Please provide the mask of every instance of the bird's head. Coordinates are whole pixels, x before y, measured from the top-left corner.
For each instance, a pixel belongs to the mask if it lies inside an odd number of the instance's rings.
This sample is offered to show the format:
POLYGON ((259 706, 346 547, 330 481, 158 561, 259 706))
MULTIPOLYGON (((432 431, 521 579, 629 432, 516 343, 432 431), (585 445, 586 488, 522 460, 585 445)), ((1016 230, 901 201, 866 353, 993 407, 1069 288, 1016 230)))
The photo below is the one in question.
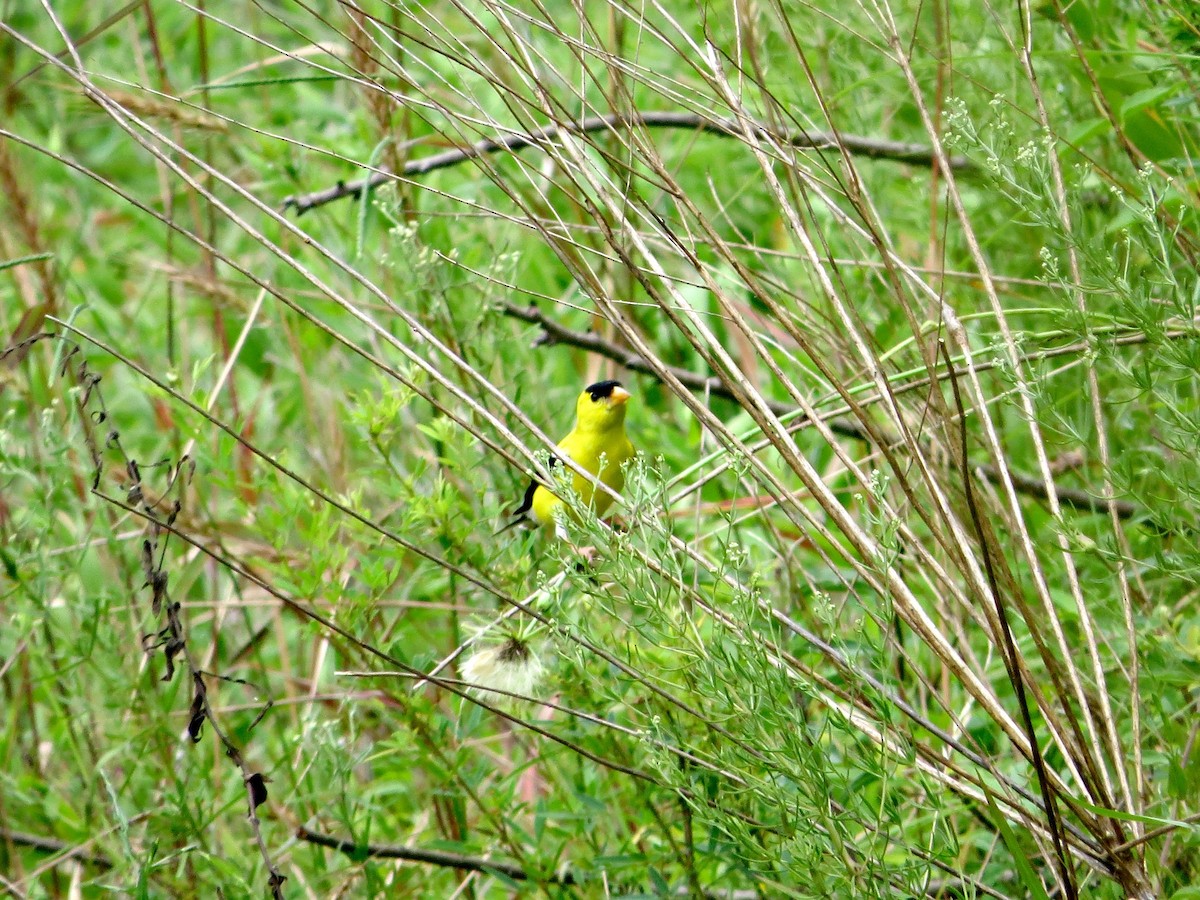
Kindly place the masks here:
POLYGON ((621 386, 619 382, 610 380, 595 383, 584 389, 577 401, 577 413, 578 427, 587 430, 604 431, 621 426, 625 418, 627 402, 632 395, 621 386))

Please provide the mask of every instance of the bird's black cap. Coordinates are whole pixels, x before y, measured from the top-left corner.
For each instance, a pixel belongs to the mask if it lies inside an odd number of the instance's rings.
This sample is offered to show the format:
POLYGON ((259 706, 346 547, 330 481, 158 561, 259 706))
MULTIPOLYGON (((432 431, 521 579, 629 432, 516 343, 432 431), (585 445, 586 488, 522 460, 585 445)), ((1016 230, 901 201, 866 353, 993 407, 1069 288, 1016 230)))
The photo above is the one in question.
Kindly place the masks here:
POLYGON ((593 401, 598 401, 603 398, 607 398, 611 396, 614 389, 621 386, 619 381, 613 380, 608 380, 595 383, 585 388, 585 392, 588 393, 593 401))

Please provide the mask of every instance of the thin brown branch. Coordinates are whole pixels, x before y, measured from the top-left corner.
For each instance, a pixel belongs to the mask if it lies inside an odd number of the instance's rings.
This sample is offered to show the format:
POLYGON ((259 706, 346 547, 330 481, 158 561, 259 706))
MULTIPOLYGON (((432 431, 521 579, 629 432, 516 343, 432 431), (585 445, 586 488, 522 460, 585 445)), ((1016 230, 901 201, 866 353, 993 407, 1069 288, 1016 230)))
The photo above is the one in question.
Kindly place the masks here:
POLYGON ((1014 690, 1028 740, 1031 758, 1047 818, 1046 825, 1053 844, 1055 858, 1067 896, 1071 900, 1078 896, 1074 873, 1068 861, 1067 837, 1058 807, 1056 793, 1052 785, 1033 721, 1020 659, 995 569, 991 549, 972 487, 972 476, 967 466, 969 443, 966 425, 966 413, 952 359, 946 343, 942 340, 939 347, 949 375, 949 382, 959 414, 963 487, 965 500, 977 537, 996 615, 1002 629, 1000 647, 1004 664, 1014 690))
POLYGON ((0 842, 27 847, 40 851, 60 855, 60 861, 75 860, 103 869, 111 869, 114 864, 104 855, 84 851, 82 844, 74 844, 54 838, 5 829, 0 831, 0 842))
MULTIPOLYGON (((504 315, 538 326, 542 332, 535 342, 538 347, 559 344, 586 350, 610 360, 631 371, 658 377, 655 368, 641 355, 619 346, 592 332, 582 332, 567 328, 543 313, 535 305, 523 306, 506 303, 500 308, 504 315)), ((1143 511, 1132 502, 1117 499, 1107 500, 1085 490, 1055 485, 1054 492, 1060 504, 1085 512, 1101 513, 1111 511, 1121 519, 1132 519, 1143 511)), ((733 390, 716 376, 708 376, 677 367, 668 367, 672 376, 689 389, 726 399, 736 399, 733 390)), ((1009 469, 1009 477, 1014 487, 1019 493, 1041 500, 1049 499, 1048 489, 1041 479, 1017 473, 1009 469)), ((866 430, 848 419, 839 418, 829 421, 830 430, 843 436, 864 441, 870 440, 866 430)), ((794 413, 798 410, 790 404, 777 401, 766 401, 772 412, 780 416, 794 413)), ((998 467, 986 465, 977 470, 990 481, 999 484, 1001 477, 998 467)), ((1076 350, 1082 352, 1088 348, 1080 344, 1039 354, 1045 356, 1076 350)), ((896 394, 927 384, 928 378, 896 387, 896 394)), ((793 427, 802 424, 805 419, 793 421, 793 427)))
MULTIPOLYGON (((397 845, 362 844, 313 831, 305 826, 300 826, 295 833, 298 839, 344 853, 356 859, 371 857, 382 859, 399 859, 459 870, 487 874, 496 873, 515 881, 537 881, 544 884, 567 886, 579 884, 570 871, 564 871, 542 877, 533 877, 524 869, 512 863, 487 859, 449 852, 397 845)), ((680 887, 676 893, 681 896, 699 896, 716 900, 752 900, 762 895, 756 890, 701 890, 697 894, 695 885, 680 887)))
MULTIPOLYGON (((498 873, 512 880, 519 881, 531 881, 529 872, 514 863, 492 860, 443 851, 396 845, 361 844, 316 832, 302 826, 297 829, 296 836, 301 840, 341 852, 356 858, 369 857, 406 860, 465 871, 484 873, 498 873)), ((566 871, 537 879, 549 884, 570 885, 577 883, 571 873, 566 871)))
MULTIPOLYGON (((99 487, 104 472, 100 447, 121 457, 127 477, 127 504, 118 502, 126 510, 140 514, 147 522, 141 552, 142 567, 151 596, 151 612, 163 618, 160 631, 143 636, 143 650, 162 650, 165 672, 162 681, 172 680, 177 658, 182 661, 193 686, 188 733, 194 743, 199 743, 203 726, 207 723, 224 749, 225 755, 240 771, 246 790, 248 820, 251 831, 268 872, 268 886, 273 897, 283 900, 282 884, 286 879, 276 864, 262 834, 257 808, 267 799, 266 778, 252 768, 215 713, 209 697, 205 676, 192 654, 180 603, 171 598, 166 567, 166 541, 174 533, 173 526, 184 505, 178 498, 159 511, 157 502, 142 486, 139 465, 123 450, 118 431, 107 424, 110 416, 99 385, 100 377, 91 371, 77 344, 72 346, 58 367, 64 377, 72 377, 79 389, 73 400, 83 426, 93 465, 92 493, 105 498, 99 487), (95 434, 103 424, 105 432, 102 446, 95 434)), ((186 457, 173 466, 168 493, 185 494, 190 466, 186 457)))
MULTIPOLYGON (((1120 519, 1128 519, 1133 518, 1142 512, 1141 508, 1129 501, 1114 499, 1109 500, 1092 494, 1085 490, 1069 488, 1055 484, 1054 493, 1060 504, 1082 511, 1095 513, 1112 512, 1120 519)), ((1008 475, 1018 493, 1041 499, 1049 499, 1049 493, 1045 484, 1041 479, 1019 473, 1009 469, 1008 475)), ((1001 478, 998 468, 986 464, 978 469, 990 482, 999 483, 1001 478)))
MULTIPOLYGON (((330 202, 349 197, 359 197, 364 190, 372 190, 398 177, 416 177, 438 169, 447 168, 491 153, 513 152, 551 140, 564 131, 579 134, 633 127, 685 129, 718 136, 747 139, 746 131, 740 121, 708 118, 694 113, 662 111, 628 115, 616 113, 587 117, 567 128, 559 125, 548 125, 530 132, 513 134, 499 139, 485 139, 465 147, 448 150, 426 157, 407 161, 399 173, 380 170, 365 178, 347 182, 341 181, 329 188, 306 194, 289 196, 282 201, 283 210, 295 210, 298 216, 330 202)), ((855 155, 925 166, 933 165, 934 153, 926 145, 885 140, 853 135, 813 132, 779 133, 763 123, 753 123, 749 137, 761 140, 766 139, 802 149, 837 149, 841 147, 855 155)), ((957 156, 950 159, 951 168, 963 170, 973 168, 967 157, 957 156)))

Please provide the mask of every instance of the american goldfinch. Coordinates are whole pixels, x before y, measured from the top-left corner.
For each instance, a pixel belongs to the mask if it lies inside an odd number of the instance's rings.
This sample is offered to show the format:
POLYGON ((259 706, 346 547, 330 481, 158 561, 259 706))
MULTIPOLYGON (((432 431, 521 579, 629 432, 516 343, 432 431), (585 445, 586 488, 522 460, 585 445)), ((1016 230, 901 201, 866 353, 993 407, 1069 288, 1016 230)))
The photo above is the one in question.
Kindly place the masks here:
MULTIPOLYGON (((589 385, 578 397, 576 405, 576 422, 572 429, 557 445, 557 455, 550 458, 551 469, 566 456, 615 492, 621 492, 625 479, 622 466, 634 457, 635 451, 625 431, 626 404, 632 395, 616 381, 610 380, 589 385), (605 459, 601 471, 601 457, 605 459)), ((522 504, 514 513, 515 519, 507 528, 528 520, 540 527, 556 527, 556 511, 563 502, 544 485, 532 480, 525 493, 522 504)), ((597 516, 602 516, 611 504, 612 498, 604 491, 597 491, 591 481, 575 473, 571 485, 583 502, 592 506, 597 516)))

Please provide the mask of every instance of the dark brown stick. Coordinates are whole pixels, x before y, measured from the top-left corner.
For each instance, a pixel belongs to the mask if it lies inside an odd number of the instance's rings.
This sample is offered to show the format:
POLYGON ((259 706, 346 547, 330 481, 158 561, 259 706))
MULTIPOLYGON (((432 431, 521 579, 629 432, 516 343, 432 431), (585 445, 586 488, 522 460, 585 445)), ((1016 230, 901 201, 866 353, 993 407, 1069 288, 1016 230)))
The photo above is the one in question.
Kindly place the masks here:
MULTIPOLYGON (((521 867, 512 863, 485 859, 442 851, 395 845, 383 845, 361 844, 312 831, 302 825, 295 834, 299 839, 321 846, 336 850, 356 858, 364 856, 407 860, 461 870, 484 873, 495 872, 515 881, 525 881, 530 879, 529 874, 521 867)), ((569 872, 546 877, 547 884, 571 885, 576 882, 569 872)))
MULTIPOLYGON (((447 852, 396 845, 383 845, 361 844, 316 832, 302 826, 295 832, 298 839, 341 852, 356 858, 363 856, 407 860, 466 871, 485 873, 497 873, 515 881, 531 881, 529 873, 515 864, 490 860, 447 852)), ((699 896, 713 900, 753 900, 762 895, 756 890, 701 890, 699 896)), ((568 886, 578 883, 569 871, 545 877, 543 883, 568 886)), ((681 896, 696 896, 695 887, 684 886, 676 892, 681 896)))
MULTIPOLYGON (((543 313, 535 305, 525 306, 506 303, 500 308, 504 315, 538 326, 542 333, 536 341, 538 345, 560 344, 580 348, 606 358, 631 371, 657 377, 654 368, 640 355, 614 344, 591 332, 580 332, 565 327, 543 313)), ((1054 485, 1054 492, 1060 504, 1080 511, 1098 513, 1112 509, 1120 519, 1129 519, 1138 515, 1142 509, 1132 502, 1115 499, 1108 501, 1085 490, 1054 485)), ((707 376, 676 367, 669 367, 671 374, 688 388, 726 399, 736 399, 731 389, 715 376, 707 376)), ((1039 479, 1009 470, 1009 477, 1017 492, 1043 500, 1050 497, 1046 485, 1039 479)), ((870 438, 865 429, 844 417, 828 421, 831 430, 846 437, 866 441, 870 438)), ((995 466, 983 465, 977 470, 993 484, 1001 481, 1001 473, 995 466)), ((768 406, 777 416, 796 412, 794 406, 776 401, 768 401, 768 406)), ((896 388, 897 393, 927 384, 927 378, 896 388)), ((1082 352, 1087 349, 1083 344, 1061 350, 1082 352)), ((793 426, 802 424, 802 419, 792 422, 793 426)))
MULTIPOLYGON (((748 136, 740 124, 733 120, 707 118, 698 114, 681 112, 645 112, 631 115, 613 114, 587 117, 577 123, 544 126, 529 133, 518 133, 498 139, 485 139, 465 147, 452 149, 407 162, 401 172, 378 171, 366 178, 347 182, 340 181, 330 188, 306 194, 289 196, 282 201, 282 208, 295 210, 298 215, 342 198, 360 196, 364 189, 372 190, 398 177, 415 177, 492 153, 517 151, 553 139, 562 132, 579 134, 633 127, 686 129, 714 135, 744 139, 748 136)), ((825 132, 780 133, 759 122, 750 127, 749 137, 759 140, 771 140, 801 149, 836 149, 841 143, 851 154, 930 167, 935 159, 930 147, 921 144, 898 142, 843 134, 835 136, 825 132)), ((950 159, 951 168, 959 171, 973 167, 966 157, 957 156, 950 159)))
POLYGON ((63 861, 74 859, 103 869, 112 869, 113 863, 103 855, 84 851, 83 845, 69 843, 55 838, 40 836, 12 830, 0 830, 0 842, 7 842, 17 846, 23 846, 53 854, 62 854, 63 861))

